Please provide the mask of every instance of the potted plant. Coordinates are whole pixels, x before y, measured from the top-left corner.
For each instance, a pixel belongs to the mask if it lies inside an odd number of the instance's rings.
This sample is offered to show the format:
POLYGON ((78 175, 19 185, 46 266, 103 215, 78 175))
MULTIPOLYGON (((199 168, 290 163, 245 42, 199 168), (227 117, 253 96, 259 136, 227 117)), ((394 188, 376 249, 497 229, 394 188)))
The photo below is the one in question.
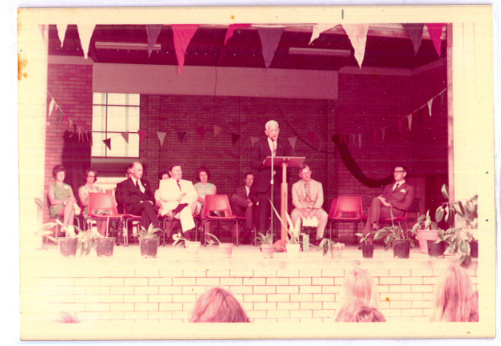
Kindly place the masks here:
MULTIPOLYGON (((280 216, 275 207, 271 204, 273 209, 275 213, 280 221, 282 225, 286 227, 288 231, 288 241, 286 245, 286 249, 289 257, 297 257, 299 253, 300 249, 300 243, 299 238, 301 227, 301 223, 297 222, 296 226, 294 226, 289 214, 286 214, 287 218, 287 225, 285 222, 280 216)), ((270 202, 271 203, 271 199, 270 202)))
MULTIPOLYGON (((187 239, 183 236, 182 232, 173 235, 172 238, 174 241, 173 246, 175 246, 184 245, 187 251, 187 252, 192 253, 195 257, 198 256, 198 252, 201 246, 201 242, 199 241, 191 241, 187 239)), ((208 241, 209 246, 213 244, 213 240, 208 241)), ((216 237, 209 233, 206 234, 209 235, 209 234, 214 237, 216 237)))
POLYGON ((262 254, 266 257, 273 258, 274 249, 273 238, 272 234, 268 231, 266 235, 260 232, 258 234, 258 238, 257 242, 261 244, 260 250, 264 253, 262 254))
MULTIPOLYGON (((66 237, 58 237, 57 240, 59 246, 60 252, 64 257, 76 256, 77 251, 79 243, 79 240, 77 236, 81 231, 80 227, 74 226, 69 226, 66 231, 66 237)), ((56 219, 56 223, 61 226, 63 225, 60 220, 56 219)), ((50 237, 53 239, 55 238, 50 237)))
MULTIPOLYGON (((385 247, 385 251, 386 251, 393 246, 394 257, 403 258, 409 258, 410 249, 413 245, 412 241, 412 236, 415 232, 414 228, 411 230, 403 230, 399 222, 396 226, 392 220, 391 226, 387 226, 377 231, 374 236, 374 241, 381 239, 384 239, 385 247)), ((393 214, 391 211, 392 218, 393 220, 393 214)))
MULTIPOLYGON (((459 264, 464 267, 468 267, 472 258, 478 257, 478 242, 474 236, 475 229, 478 229, 478 194, 469 199, 443 203, 436 211, 436 219, 439 223, 443 218, 447 221, 450 227, 448 230, 439 232, 439 236, 449 244, 449 248, 445 252, 460 255, 459 264)), ((441 191, 444 197, 448 199, 449 197, 447 186, 444 184, 441 191)))
POLYGON ((159 240, 158 233, 164 232, 160 228, 156 228, 153 224, 150 224, 147 231, 143 226, 138 233, 139 240, 141 253, 141 256, 148 257, 152 257, 156 258, 158 250, 159 240))
POLYGON ((435 242, 439 237, 439 229, 436 222, 432 222, 429 213, 429 209, 426 215, 421 215, 417 221, 417 222, 413 227, 413 232, 418 234, 416 237, 419 241, 420 249, 421 253, 428 253, 428 247, 427 242, 430 241, 435 242))
POLYGON ((338 258, 342 257, 342 250, 344 250, 345 244, 343 243, 335 242, 328 238, 324 238, 320 243, 317 248, 317 251, 321 249, 324 256, 329 252, 330 252, 331 256, 331 258, 338 258))
POLYGON ((231 258, 233 246, 235 244, 231 243, 222 243, 216 236, 211 233, 207 233, 207 235, 213 238, 209 240, 207 244, 207 248, 211 246, 217 242, 219 246, 219 248, 222 252, 224 257, 231 258))
POLYGON ((53 222, 51 223, 47 223, 43 224, 40 228, 34 235, 37 236, 42 236, 42 238, 41 247, 37 249, 46 249, 43 245, 43 237, 45 237, 56 243, 58 242, 56 238, 52 236, 53 233, 52 228, 57 225, 57 224, 53 222))
POLYGON ((360 242, 362 245, 363 258, 373 258, 374 246, 373 242, 369 244, 368 241, 369 236, 374 235, 375 232, 371 232, 364 235, 361 233, 356 233, 355 235, 359 237, 360 237, 360 242))

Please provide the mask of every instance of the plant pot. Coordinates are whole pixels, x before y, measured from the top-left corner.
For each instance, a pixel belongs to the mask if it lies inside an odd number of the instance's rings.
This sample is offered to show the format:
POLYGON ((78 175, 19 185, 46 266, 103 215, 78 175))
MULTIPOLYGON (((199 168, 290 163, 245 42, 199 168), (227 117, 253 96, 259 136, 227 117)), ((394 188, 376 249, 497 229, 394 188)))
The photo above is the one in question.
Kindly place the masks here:
POLYGON ((274 250, 274 244, 261 244, 261 250, 265 258, 273 258, 274 250))
POLYGON ((443 257, 446 247, 446 243, 443 241, 438 242, 440 243, 435 243, 435 241, 429 240, 427 242, 428 251, 428 255, 431 257, 443 257))
POLYGON ((362 244, 363 258, 373 258, 374 246, 374 244, 362 244))
POLYGON ((291 244, 287 243, 286 245, 286 249, 289 257, 294 258, 298 257, 300 249, 300 244, 291 244))
POLYGON ((139 239, 141 254, 141 256, 147 257, 151 257, 156 258, 158 249, 159 242, 159 238, 141 238, 139 239))
POLYGON ((330 250, 331 256, 331 258, 341 258, 345 245, 346 244, 342 243, 339 245, 333 245, 330 250))
POLYGON ((438 235, 439 231, 437 230, 418 230, 417 233, 417 237, 419 241, 420 249, 421 253, 423 253, 427 254, 428 252, 428 248, 427 241, 435 241, 438 239, 438 235))
POLYGON ((77 249, 78 245, 78 238, 72 238, 58 237, 58 240, 60 252, 64 257, 75 256, 76 256, 77 249))
POLYGON ((231 258, 232 255, 233 243, 221 243, 220 242, 219 247, 223 255, 223 257, 230 258, 231 258))
POLYGON ((478 241, 472 241, 470 244, 470 254, 472 258, 478 258, 478 241))
POLYGON ((96 241, 96 248, 97 256, 99 257, 103 256, 110 257, 108 256, 113 256, 114 245, 116 237, 107 237, 105 238, 97 238, 96 241))
POLYGON ((409 258, 410 248, 410 244, 411 240, 409 239, 405 239, 403 240, 395 240, 393 243, 393 247, 394 257, 401 258, 409 258))
POLYGON ((199 241, 185 241, 186 250, 189 255, 194 257, 198 257, 198 253, 201 246, 201 242, 199 241))

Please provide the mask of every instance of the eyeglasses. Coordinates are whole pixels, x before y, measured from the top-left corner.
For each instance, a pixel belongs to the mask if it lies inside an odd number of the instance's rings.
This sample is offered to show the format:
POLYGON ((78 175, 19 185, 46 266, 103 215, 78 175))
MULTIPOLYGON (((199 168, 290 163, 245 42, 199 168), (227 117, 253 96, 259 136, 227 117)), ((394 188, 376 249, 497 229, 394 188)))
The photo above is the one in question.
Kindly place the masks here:
POLYGON ((86 176, 88 177, 95 178, 97 176, 91 175, 86 176))
POLYGON ((394 173, 403 173, 406 171, 394 171, 394 173))

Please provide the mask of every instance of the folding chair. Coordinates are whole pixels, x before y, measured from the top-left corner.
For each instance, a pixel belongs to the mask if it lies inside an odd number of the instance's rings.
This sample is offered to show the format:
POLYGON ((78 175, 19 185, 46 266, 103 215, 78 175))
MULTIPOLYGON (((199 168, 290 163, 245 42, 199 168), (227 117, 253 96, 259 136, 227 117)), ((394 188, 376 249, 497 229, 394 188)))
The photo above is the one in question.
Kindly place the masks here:
MULTIPOLYGON (((354 234, 358 232, 358 223, 362 222, 363 218, 363 211, 362 200, 361 196, 339 196, 337 201, 335 210, 332 216, 333 217, 329 216, 329 222, 334 223, 338 222, 345 223, 355 223, 355 230, 354 234)), ((353 235, 354 241, 356 241, 355 235, 353 235)))
MULTIPOLYGON (((91 220, 101 221, 106 220, 106 236, 108 236, 109 228, 109 223, 110 219, 116 219, 122 221, 125 216, 124 214, 119 214, 117 210, 116 202, 114 196, 110 193, 89 193, 88 215, 88 219, 91 220), (97 210, 97 214, 95 213, 97 210)), ((124 244, 125 242, 125 234, 124 236, 124 244)), ((123 234, 123 227, 122 232, 123 234)))
POLYGON ((218 221, 216 222, 224 221, 228 221, 235 222, 236 238, 236 243, 238 247, 239 241, 238 221, 236 216, 232 212, 230 205, 229 199, 227 195, 207 195, 204 205, 202 217, 204 241, 205 241, 207 233, 207 228, 211 221, 218 221), (214 215, 214 212, 219 212, 225 215, 223 216, 214 215))

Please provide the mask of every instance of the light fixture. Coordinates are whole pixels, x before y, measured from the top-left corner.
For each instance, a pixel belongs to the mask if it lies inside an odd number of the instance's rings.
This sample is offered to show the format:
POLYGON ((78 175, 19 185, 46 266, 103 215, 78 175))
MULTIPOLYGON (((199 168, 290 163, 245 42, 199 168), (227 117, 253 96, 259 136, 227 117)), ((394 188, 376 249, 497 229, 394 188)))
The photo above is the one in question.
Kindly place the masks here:
MULTIPOLYGON (((147 43, 137 43, 117 42, 96 42, 95 44, 95 48, 98 49, 110 49, 125 50, 148 51, 149 47, 147 43)), ((160 51, 161 49, 161 44, 155 44, 153 48, 153 51, 160 51)))
POLYGON ((291 55, 300 55, 317 56, 340 57, 347 57, 351 56, 351 50, 335 49, 326 49, 308 48, 294 47, 290 47, 288 53, 291 55))

